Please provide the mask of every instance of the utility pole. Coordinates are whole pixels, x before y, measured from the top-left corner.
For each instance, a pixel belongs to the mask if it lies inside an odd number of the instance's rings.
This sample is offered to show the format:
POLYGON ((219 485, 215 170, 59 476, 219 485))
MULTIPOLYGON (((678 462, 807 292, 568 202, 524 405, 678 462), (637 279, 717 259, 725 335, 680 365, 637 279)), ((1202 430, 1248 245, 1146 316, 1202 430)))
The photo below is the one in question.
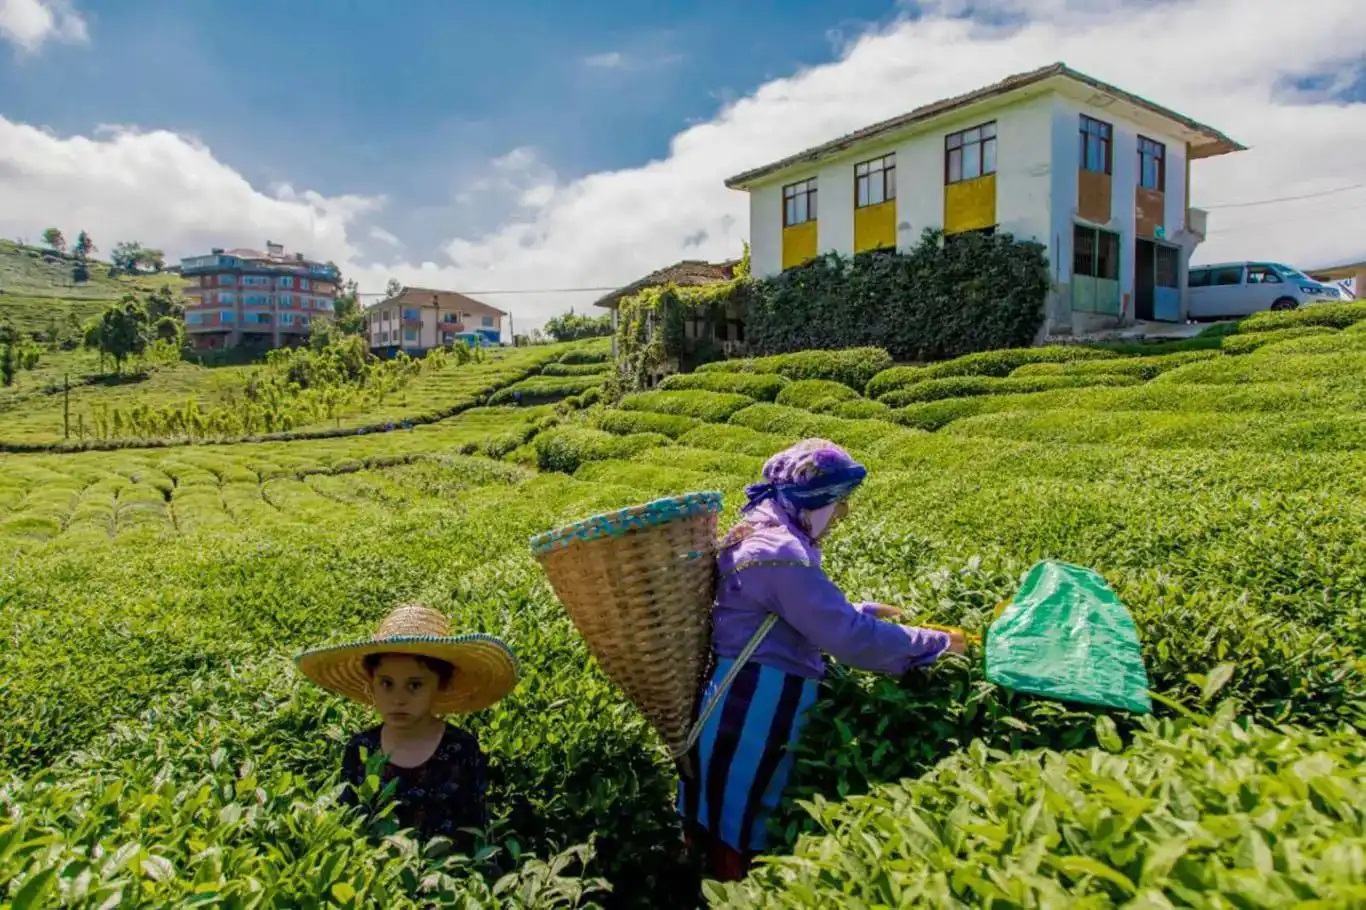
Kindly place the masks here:
POLYGON ((69 372, 64 374, 64 439, 69 439, 70 422, 69 395, 70 388, 69 383, 69 372))

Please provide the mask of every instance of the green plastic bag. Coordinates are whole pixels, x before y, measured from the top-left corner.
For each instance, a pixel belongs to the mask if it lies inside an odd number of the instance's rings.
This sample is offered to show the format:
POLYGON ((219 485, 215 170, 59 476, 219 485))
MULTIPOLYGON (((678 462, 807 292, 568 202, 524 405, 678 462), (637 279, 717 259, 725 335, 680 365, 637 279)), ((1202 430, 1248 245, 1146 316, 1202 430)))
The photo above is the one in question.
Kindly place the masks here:
POLYGON ((1053 699, 1121 709, 1139 713, 1151 713, 1148 679, 1133 618, 1103 578, 1091 569, 1045 560, 1029 570, 1015 598, 988 628, 985 647, 986 677, 992 682, 1013 690, 1040 695, 1053 699))

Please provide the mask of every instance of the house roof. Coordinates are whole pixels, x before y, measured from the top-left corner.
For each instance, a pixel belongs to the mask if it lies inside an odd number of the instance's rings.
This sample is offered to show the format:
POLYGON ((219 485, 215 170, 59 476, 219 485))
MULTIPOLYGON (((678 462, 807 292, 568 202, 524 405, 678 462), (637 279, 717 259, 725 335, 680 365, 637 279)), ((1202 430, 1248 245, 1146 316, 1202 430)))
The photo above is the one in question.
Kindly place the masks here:
POLYGON ((812 163, 838 154, 866 141, 887 138, 899 133, 909 131, 936 118, 960 112, 966 107, 1030 88, 1041 90, 1051 87, 1075 93, 1080 90, 1093 97, 1097 93, 1151 116, 1156 116, 1177 127, 1176 131, 1190 144, 1190 158, 1198 159, 1244 150, 1245 147, 1216 130, 1172 110, 1089 76, 1058 62, 1035 70, 1010 76, 996 83, 965 94, 931 103, 766 165, 742 173, 728 179, 725 186, 734 189, 747 189, 753 184, 796 166, 812 163))
POLYGON ((734 269, 740 260, 728 260, 717 264, 701 260, 684 260, 656 271, 632 283, 609 293, 594 302, 594 307, 614 308, 620 300, 638 293, 644 289, 672 284, 682 287, 707 285, 729 280, 734 277, 734 269))
POLYGON ((329 264, 317 260, 313 260, 296 253, 289 253, 265 251, 249 248, 237 248, 224 251, 224 255, 234 256, 246 261, 267 263, 290 266, 324 266, 329 264))
POLYGON ((1304 270, 1307 275, 1318 280, 1344 280, 1352 278, 1366 271, 1366 260, 1356 262, 1344 263, 1318 269, 1304 270))
POLYGON ((455 291, 403 286, 398 294, 371 304, 364 309, 369 310, 388 304, 403 304, 420 307, 436 306, 443 309, 447 308, 474 315, 489 315, 506 316, 507 313, 475 299, 455 291))

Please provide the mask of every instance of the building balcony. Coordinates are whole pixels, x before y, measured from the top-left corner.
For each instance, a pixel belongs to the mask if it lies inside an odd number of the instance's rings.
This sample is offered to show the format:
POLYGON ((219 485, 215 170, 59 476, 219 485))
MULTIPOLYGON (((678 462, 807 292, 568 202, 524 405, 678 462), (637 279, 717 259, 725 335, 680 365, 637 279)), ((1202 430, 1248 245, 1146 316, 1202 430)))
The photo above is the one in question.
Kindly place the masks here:
POLYGON ((1186 230, 1200 241, 1206 239, 1208 212, 1201 208, 1187 208, 1186 230))

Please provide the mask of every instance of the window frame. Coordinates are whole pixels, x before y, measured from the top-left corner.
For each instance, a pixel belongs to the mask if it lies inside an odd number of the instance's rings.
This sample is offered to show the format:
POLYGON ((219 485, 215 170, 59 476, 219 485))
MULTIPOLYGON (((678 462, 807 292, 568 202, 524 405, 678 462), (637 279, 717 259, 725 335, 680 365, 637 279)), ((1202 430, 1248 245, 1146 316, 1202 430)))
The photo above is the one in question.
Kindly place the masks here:
POLYGON ((1080 156, 1079 169, 1092 173, 1100 173, 1108 176, 1113 174, 1113 124, 1082 113, 1079 117, 1080 156), (1089 147, 1092 141, 1100 143, 1103 155, 1102 170, 1097 170, 1090 166, 1089 147))
POLYGON ((945 187, 995 174, 997 170, 997 154, 998 132, 996 120, 992 120, 945 135, 943 173, 945 187), (968 148, 972 148, 976 158, 978 172, 972 176, 965 176, 968 148), (951 174, 954 152, 958 153, 959 173, 955 179, 951 174), (988 142, 990 150, 991 168, 987 169, 987 156, 988 142), (977 133, 976 138, 968 139, 971 133, 977 133))
POLYGON ((890 202, 896 202, 896 152, 891 152, 881 156, 854 164, 854 189, 855 209, 868 208, 890 202), (880 182, 881 198, 876 201, 871 201, 874 182, 880 182), (867 189, 867 201, 861 201, 865 185, 867 189))
POLYGON ((1139 134, 1137 138, 1138 174, 1138 185, 1142 188, 1157 192, 1165 193, 1166 177, 1166 144, 1139 134), (1157 186, 1149 186, 1145 181, 1146 172, 1145 163, 1145 155, 1153 158, 1157 169, 1156 180, 1157 186))
POLYGON ((784 229, 818 221, 817 198, 818 186, 816 177, 812 177, 782 186, 782 225, 784 229), (804 196, 806 217, 801 220, 795 220, 796 201, 799 195, 804 196))

